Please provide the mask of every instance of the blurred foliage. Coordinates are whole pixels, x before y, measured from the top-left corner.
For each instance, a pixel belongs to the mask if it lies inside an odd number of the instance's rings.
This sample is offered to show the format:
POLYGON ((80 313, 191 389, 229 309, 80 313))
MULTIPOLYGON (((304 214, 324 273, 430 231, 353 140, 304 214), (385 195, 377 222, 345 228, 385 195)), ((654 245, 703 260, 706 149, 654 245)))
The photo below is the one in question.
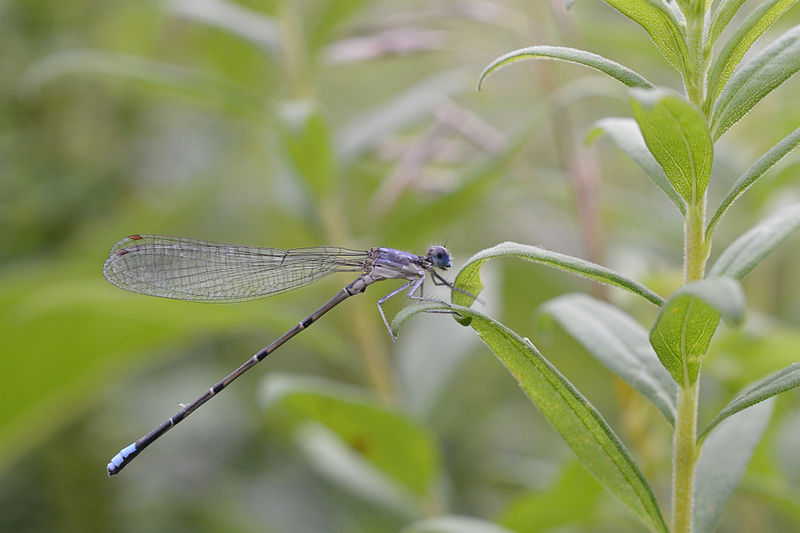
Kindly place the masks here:
MULTIPOLYGON (((681 217, 640 169, 607 141, 584 147, 584 137, 597 118, 631 115, 624 88, 577 67, 545 61, 496 73, 479 94, 472 89, 484 65, 505 51, 544 42, 585 48, 624 63, 657 84, 672 85, 675 74, 641 30, 601 2, 580 1, 565 13, 561 2, 449 2, 182 0, 7 1, 0 3, 0 332, 4 349, 0 364, 0 531, 362 531, 424 530, 425 518, 464 514, 522 532, 564 527, 577 531, 637 531, 643 526, 575 464, 567 447, 482 345, 447 316, 418 317, 393 345, 374 309, 382 285, 342 305, 140 457, 116 479, 105 478, 105 463, 121 446, 147 432, 351 280, 344 276, 262 302, 223 306, 181 303, 127 294, 105 282, 99 270, 111 244, 131 232, 152 232, 275 247, 333 244, 352 247, 391 246, 421 253, 431 244, 446 242, 458 265, 478 250, 509 240, 568 253, 631 275, 665 296, 680 284, 681 217), (336 384, 293 393, 266 409, 257 391, 279 372, 336 384), (561 506, 571 490, 580 492, 581 509, 572 514, 561 506), (387 438, 401 428, 413 449, 395 448, 387 438)), ((524 262, 507 261, 486 266, 484 300, 492 315, 533 340, 548 359, 584 393, 627 444, 660 497, 669 490, 669 427, 643 399, 611 375, 562 332, 538 327, 534 317, 538 304, 565 293, 587 290, 626 308, 649 328, 656 312, 633 297, 524 262)), ((750 311, 745 329, 716 336, 705 369, 701 426, 741 387, 800 359, 800 287, 796 282, 800 248, 796 234, 743 283, 750 311)), ((720 526, 720 531, 782 531, 800 528, 800 463, 796 452, 799 393, 779 397, 771 426, 720 526)), ((715 206, 742 170, 800 123, 796 78, 773 93, 718 144, 709 196, 715 206)), ((733 207, 717 229, 712 257, 770 211, 800 197, 798 154, 790 154, 733 207)), ((771 39, 799 20, 794 9, 766 34, 771 39)), ((393 313, 406 303, 399 298, 388 306, 393 313)))

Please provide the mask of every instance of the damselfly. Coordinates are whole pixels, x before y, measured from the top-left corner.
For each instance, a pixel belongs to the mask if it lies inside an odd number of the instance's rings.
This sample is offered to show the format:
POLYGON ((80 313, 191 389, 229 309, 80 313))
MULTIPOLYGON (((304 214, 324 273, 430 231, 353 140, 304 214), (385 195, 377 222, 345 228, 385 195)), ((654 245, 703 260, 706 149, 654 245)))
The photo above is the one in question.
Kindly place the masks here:
POLYGON ((113 246, 103 268, 104 277, 120 288, 147 295, 202 302, 239 302, 266 297, 306 285, 335 272, 360 272, 359 276, 329 300, 273 342, 255 354, 230 374, 153 430, 115 455, 107 467, 108 476, 117 474, 143 450, 240 376, 346 298, 362 292, 374 282, 389 279, 402 279, 408 282, 378 300, 378 309, 387 327, 392 334, 382 306, 386 300, 407 289, 408 298, 422 299, 422 287, 427 273, 435 284, 454 287, 434 270, 444 270, 451 266, 449 251, 441 246, 432 246, 421 256, 393 249, 376 247, 366 251, 334 247, 299 248, 286 250, 232 245, 180 237, 138 234, 123 238, 113 246))

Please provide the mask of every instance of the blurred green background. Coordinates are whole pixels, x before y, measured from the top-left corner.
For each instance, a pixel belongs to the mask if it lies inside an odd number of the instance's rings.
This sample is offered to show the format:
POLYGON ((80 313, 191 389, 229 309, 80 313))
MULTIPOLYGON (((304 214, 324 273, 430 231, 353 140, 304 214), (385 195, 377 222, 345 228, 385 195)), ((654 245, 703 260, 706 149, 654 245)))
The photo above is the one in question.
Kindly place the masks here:
MULTIPOLYGON (((192 304, 128 294, 105 282, 100 269, 111 245, 125 235, 147 231, 277 248, 332 244, 358 248, 389 246, 423 254, 430 244, 446 243, 457 265, 482 248, 511 239, 604 263, 667 294, 680 283, 682 224, 676 209, 608 140, 586 147, 582 140, 593 121, 606 116, 630 116, 625 88, 585 69, 551 62, 526 62, 501 71, 475 93, 476 76, 495 56, 532 43, 583 47, 632 67, 657 83, 679 89, 677 77, 640 29, 600 1, 580 0, 566 13, 561 2, 246 0, 57 1, 0 0, 0 531, 396 531, 416 521, 441 515, 465 515, 499 523, 514 531, 641 531, 641 524, 576 465, 566 446, 472 332, 444 315, 420 316, 392 343, 374 306, 392 287, 388 281, 343 304, 153 446, 115 479, 105 477, 105 464, 122 447, 150 430, 351 281, 346 274, 264 301, 233 305, 192 304)), ((670 428, 651 406, 582 351, 578 345, 535 314, 538 304, 557 295, 584 290, 619 304, 649 328, 655 310, 623 294, 526 263, 502 260, 486 267, 484 302, 488 312, 533 342, 594 403, 626 443, 664 503, 669 497, 670 428)), ((745 280, 750 312, 746 327, 718 335, 704 372, 701 421, 707 420, 743 385, 800 359, 800 237, 795 236, 745 280)), ((720 526, 720 531, 787 531, 800 529, 800 393, 781 395, 773 422, 720 526)), ((773 93, 718 144, 710 192, 712 207, 755 158, 800 124, 796 78, 773 93)), ((717 232, 713 255, 771 210, 800 198, 800 155, 790 155, 737 204, 717 232)), ((760 48, 800 19, 795 8, 755 46, 760 48)), ((401 296, 386 307, 392 314, 406 303, 401 296)))

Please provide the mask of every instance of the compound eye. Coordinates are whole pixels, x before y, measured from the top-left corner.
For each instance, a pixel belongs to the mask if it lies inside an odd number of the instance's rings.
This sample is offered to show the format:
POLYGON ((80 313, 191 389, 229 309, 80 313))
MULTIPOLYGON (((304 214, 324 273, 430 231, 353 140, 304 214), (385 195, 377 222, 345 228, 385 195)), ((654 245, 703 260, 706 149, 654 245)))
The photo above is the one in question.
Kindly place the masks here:
POLYGON ((451 266, 450 257, 449 253, 444 247, 440 246, 434 246, 429 249, 428 253, 435 267, 442 269, 445 269, 451 266))

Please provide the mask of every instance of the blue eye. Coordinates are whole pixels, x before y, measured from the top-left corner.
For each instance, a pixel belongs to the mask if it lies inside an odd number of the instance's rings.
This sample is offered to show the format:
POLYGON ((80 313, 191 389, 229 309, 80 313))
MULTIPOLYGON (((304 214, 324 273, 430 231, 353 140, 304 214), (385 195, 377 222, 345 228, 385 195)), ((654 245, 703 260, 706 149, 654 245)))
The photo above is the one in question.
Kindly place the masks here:
POLYGON ((434 246, 429 249, 428 254, 433 264, 436 268, 445 269, 451 266, 450 255, 446 248, 439 246, 434 246))

